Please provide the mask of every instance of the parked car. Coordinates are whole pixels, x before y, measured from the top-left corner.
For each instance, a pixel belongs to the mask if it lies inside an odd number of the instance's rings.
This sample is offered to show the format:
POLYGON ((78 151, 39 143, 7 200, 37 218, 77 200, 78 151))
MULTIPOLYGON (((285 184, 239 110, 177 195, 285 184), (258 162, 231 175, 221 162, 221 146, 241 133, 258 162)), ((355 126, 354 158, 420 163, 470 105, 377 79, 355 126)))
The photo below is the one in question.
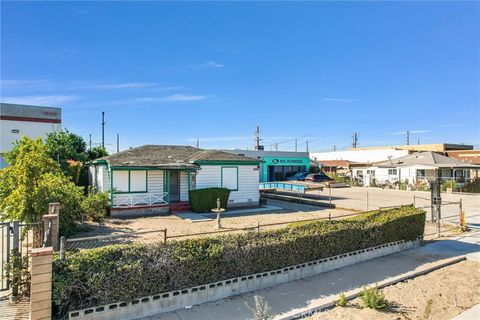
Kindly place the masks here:
POLYGON ((326 184, 336 181, 324 174, 320 174, 316 173, 318 174, 310 174, 305 177, 305 181, 322 183, 326 183, 326 184))
POLYGON ((309 172, 299 172, 291 176, 286 179, 288 181, 304 181, 305 179, 309 174, 309 172))

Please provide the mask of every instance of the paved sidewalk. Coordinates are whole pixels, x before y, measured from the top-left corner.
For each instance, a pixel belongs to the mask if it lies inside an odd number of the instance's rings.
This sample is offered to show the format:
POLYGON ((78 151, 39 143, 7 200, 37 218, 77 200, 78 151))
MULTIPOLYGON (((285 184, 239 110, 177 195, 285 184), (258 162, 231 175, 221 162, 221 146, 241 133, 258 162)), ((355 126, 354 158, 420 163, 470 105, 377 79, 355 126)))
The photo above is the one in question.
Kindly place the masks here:
POLYGON ((340 292, 351 293, 363 286, 369 286, 388 282, 416 272, 424 271, 455 260, 459 258, 479 251, 480 231, 476 231, 466 236, 432 242, 420 248, 413 249, 324 273, 308 278, 268 288, 247 294, 187 308, 173 312, 142 318, 142 320, 151 320, 155 319, 168 320, 207 320, 216 319, 221 320, 252 319, 251 313, 246 304, 253 305, 253 296, 257 295, 265 297, 271 307, 274 314, 279 318, 284 318, 290 315, 298 314, 328 303, 337 299, 340 292))
POLYGON ((477 305, 467 310, 454 318, 452 319, 455 320, 476 320, 480 319, 480 304, 477 305))

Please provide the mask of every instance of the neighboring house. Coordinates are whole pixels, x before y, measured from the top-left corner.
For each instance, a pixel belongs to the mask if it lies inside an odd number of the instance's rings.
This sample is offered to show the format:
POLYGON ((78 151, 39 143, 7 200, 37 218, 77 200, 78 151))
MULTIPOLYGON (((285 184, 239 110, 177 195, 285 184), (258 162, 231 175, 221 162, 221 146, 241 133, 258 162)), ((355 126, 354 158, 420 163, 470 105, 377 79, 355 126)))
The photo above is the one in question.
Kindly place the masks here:
POLYGON ((225 187, 231 190, 228 207, 249 206, 259 206, 259 160, 215 150, 205 150, 187 146, 159 145, 145 145, 95 160, 90 167, 90 177, 91 183, 97 190, 110 192, 112 216, 140 215, 164 213, 176 208, 186 209, 178 204, 189 202, 189 190, 213 187, 225 187))
POLYGON ((390 159, 398 158, 406 155, 409 153, 408 150, 400 150, 393 148, 386 148, 384 149, 355 149, 343 151, 321 152, 314 152, 310 153, 310 157, 314 160, 319 161, 342 160, 361 163, 373 163, 390 159))
POLYGON ((33 139, 40 137, 45 140, 48 133, 60 132, 62 130, 61 113, 61 108, 56 108, 35 106, 14 104, 4 103, 0 103, 0 169, 8 166, 2 155, 6 152, 11 150, 14 143, 23 136, 27 136, 33 139))
POLYGON ((479 170, 480 166, 471 164, 464 163, 460 161, 435 152, 415 152, 400 158, 380 162, 360 168, 356 168, 352 171, 354 177, 362 180, 364 186, 370 186, 374 180, 376 184, 393 184, 403 182, 407 182, 409 186, 439 178, 446 180, 453 179, 459 183, 463 183, 469 179, 471 170, 479 170))
MULTIPOLYGON (((465 163, 472 164, 480 165, 480 150, 455 150, 451 151, 446 151, 447 156, 454 158, 461 161, 465 163)), ((479 170, 472 170, 470 174, 472 178, 478 178, 479 176, 479 170)))
POLYGON ((350 176, 351 174, 351 170, 354 165, 359 163, 346 160, 318 160, 319 164, 321 165, 321 169, 323 173, 342 176, 350 176))

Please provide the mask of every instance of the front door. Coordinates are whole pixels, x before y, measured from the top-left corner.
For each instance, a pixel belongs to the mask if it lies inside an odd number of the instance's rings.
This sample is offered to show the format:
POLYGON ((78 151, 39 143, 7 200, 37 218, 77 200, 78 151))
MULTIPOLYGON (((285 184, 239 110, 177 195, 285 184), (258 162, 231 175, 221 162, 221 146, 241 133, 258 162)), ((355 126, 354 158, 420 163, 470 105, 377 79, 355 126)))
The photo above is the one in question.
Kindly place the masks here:
POLYGON ((180 188, 179 171, 169 171, 170 176, 169 179, 169 187, 170 195, 169 197, 171 202, 181 201, 180 200, 180 188))

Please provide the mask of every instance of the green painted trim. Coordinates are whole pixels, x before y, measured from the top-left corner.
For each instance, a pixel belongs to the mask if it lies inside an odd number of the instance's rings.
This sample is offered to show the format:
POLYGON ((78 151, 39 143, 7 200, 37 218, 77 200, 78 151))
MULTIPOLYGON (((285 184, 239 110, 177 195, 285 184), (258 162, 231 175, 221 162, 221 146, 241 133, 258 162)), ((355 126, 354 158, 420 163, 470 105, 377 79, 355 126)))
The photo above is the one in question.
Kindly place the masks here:
POLYGON ((108 162, 105 160, 94 160, 90 163, 95 164, 106 164, 108 167, 108 162))
POLYGON ((238 166, 222 166, 221 169, 221 186, 223 189, 223 169, 226 168, 236 168, 237 172, 237 178, 236 189, 228 189, 231 191, 238 191, 239 189, 238 185, 239 183, 239 170, 238 166))
POLYGON ((226 165, 224 166, 232 165, 236 166, 245 165, 258 165, 263 161, 196 161, 193 163, 200 165, 226 165))
MULTIPOLYGON (((113 194, 137 194, 148 193, 148 170, 136 169, 131 170, 127 170, 121 169, 119 170, 114 167, 111 167, 111 189, 113 194), (128 171, 128 191, 123 191, 113 192, 113 171, 128 171), (145 190, 143 191, 132 191, 131 188, 131 171, 145 171, 145 177, 146 175, 145 184, 145 190)), ((112 203, 113 205, 113 201, 112 199, 112 203)))
POLYGON ((113 169, 118 170, 138 170, 157 171, 167 170, 186 171, 196 171, 197 169, 190 168, 176 169, 164 169, 160 167, 154 167, 140 166, 136 167, 122 166, 112 166, 113 169))

